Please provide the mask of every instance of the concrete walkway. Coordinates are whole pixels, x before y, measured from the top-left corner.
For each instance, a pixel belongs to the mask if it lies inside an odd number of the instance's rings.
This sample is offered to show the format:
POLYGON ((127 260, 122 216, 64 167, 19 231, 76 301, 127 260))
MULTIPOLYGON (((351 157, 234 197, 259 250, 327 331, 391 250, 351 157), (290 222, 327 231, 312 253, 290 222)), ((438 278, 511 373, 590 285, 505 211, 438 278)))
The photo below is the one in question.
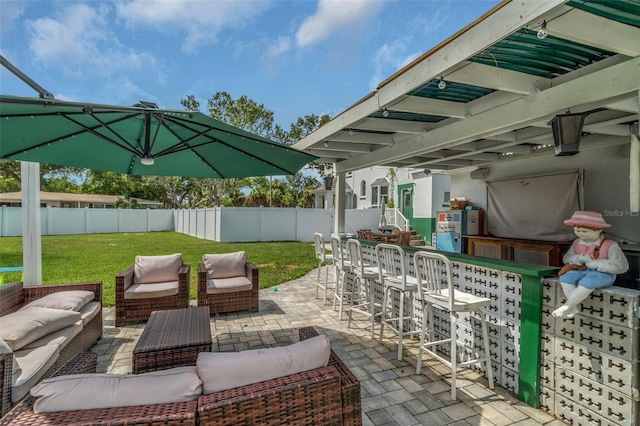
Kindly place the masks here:
MULTIPOLYGON (((540 425, 559 426, 565 424, 541 410, 532 408, 517 399, 515 395, 498 386, 490 390, 484 377, 468 369, 458 372, 458 401, 450 401, 450 372, 437 361, 425 359, 420 375, 415 374, 418 340, 404 340, 404 360, 396 361, 397 346, 391 333, 380 343, 371 339, 367 321, 362 316, 354 317, 351 328, 347 328, 346 314, 341 322, 328 300, 325 306, 322 300, 315 298, 316 269, 306 276, 273 288, 260 290, 260 313, 242 312, 211 317, 214 351, 237 351, 255 348, 290 344, 298 340, 298 328, 313 325, 318 332, 329 337, 333 349, 361 381, 363 425, 457 425, 510 425, 527 426, 540 425)), ((131 373, 131 353, 144 327, 144 322, 119 328, 114 327, 115 309, 105 309, 104 337, 90 350, 98 354, 98 372, 131 373)))

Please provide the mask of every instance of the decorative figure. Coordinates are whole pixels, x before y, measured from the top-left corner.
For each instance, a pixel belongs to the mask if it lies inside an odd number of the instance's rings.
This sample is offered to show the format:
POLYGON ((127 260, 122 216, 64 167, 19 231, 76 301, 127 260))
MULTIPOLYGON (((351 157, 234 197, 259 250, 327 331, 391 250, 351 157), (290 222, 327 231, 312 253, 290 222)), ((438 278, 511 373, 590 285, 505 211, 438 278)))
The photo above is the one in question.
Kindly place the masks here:
POLYGON ((564 221, 565 225, 573 226, 577 238, 563 257, 564 266, 558 273, 561 287, 567 299, 564 304, 551 313, 554 317, 573 318, 579 310, 579 304, 589 296, 594 289, 610 287, 614 282, 617 274, 625 273, 629 267, 626 257, 616 242, 605 238, 602 230, 611 226, 605 222, 600 213, 588 211, 576 211, 570 219, 564 221))

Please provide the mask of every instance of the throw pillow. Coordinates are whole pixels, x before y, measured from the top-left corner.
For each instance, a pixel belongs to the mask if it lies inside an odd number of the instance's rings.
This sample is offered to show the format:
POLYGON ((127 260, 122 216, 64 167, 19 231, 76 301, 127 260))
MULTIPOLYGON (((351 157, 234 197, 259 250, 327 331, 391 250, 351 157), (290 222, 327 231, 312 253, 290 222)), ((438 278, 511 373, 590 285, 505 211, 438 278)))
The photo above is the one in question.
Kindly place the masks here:
POLYGON ((199 352, 196 364, 197 372, 203 382, 203 393, 208 394, 219 391, 238 387, 326 366, 330 355, 330 346, 328 338, 324 334, 284 347, 280 347, 233 352, 199 352))
POLYGON ((177 281, 179 271, 183 263, 182 258, 182 254, 178 253, 177 254, 158 256, 136 256, 134 268, 134 283, 138 284, 177 281))
POLYGON ((208 272, 208 277, 213 279, 218 278, 229 278, 241 276, 245 276, 245 251, 239 251, 239 252, 220 254, 207 254, 203 255, 203 263, 208 272))
POLYGON ((61 291, 48 294, 25 305, 22 309, 29 307, 42 307, 47 308, 69 310, 77 312, 96 297, 93 291, 75 290, 73 291, 61 291))
POLYGON ((0 327, 0 336, 14 352, 24 346, 38 339, 51 333, 74 324, 81 319, 81 315, 77 312, 65 310, 39 307, 28 307, 2 317, 2 327, 0 327))
POLYGON ((190 366, 134 375, 103 374, 82 374, 52 377, 44 380, 30 390, 31 395, 37 398, 34 405, 34 412, 39 413, 46 412, 67 411, 155 404, 181 402, 196 400, 202 393, 202 382, 196 373, 196 367, 190 366))

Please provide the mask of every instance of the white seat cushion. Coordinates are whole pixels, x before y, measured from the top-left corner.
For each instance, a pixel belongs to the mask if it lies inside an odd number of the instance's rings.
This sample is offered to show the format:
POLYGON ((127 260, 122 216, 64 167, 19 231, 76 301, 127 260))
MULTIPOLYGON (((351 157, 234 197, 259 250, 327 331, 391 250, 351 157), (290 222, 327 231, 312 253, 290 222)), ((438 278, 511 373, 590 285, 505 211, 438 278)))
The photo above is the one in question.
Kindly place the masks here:
POLYGON ((12 388, 11 397, 13 402, 16 402, 28 393, 31 388, 39 381, 51 366, 53 366, 59 355, 60 349, 57 345, 44 345, 39 347, 28 349, 22 349, 14 352, 17 362, 20 367, 19 371, 14 373, 12 377, 12 388))
POLYGON ((196 364, 197 372, 203 383, 203 393, 206 394, 272 379, 326 366, 330 355, 330 346, 328 338, 324 335, 320 335, 285 347, 250 350, 239 352, 199 352, 196 364))
POLYGON ((242 276, 246 276, 245 269, 246 265, 245 252, 240 250, 239 252, 220 254, 205 254, 203 257, 203 262, 208 274, 208 279, 223 278, 228 278, 242 276))
POLYGON ((191 401, 198 399, 202 392, 202 382, 196 372, 196 367, 188 366, 134 375, 102 374, 84 374, 61 376, 46 379, 31 389, 31 395, 37 398, 33 408, 35 413, 119 407, 191 401))
POLYGON ((100 302, 90 302, 82 308, 79 312, 81 314, 81 318, 84 325, 88 324, 95 316, 99 314, 101 306, 100 302))
POLYGON ((229 292, 248 291, 252 291, 252 283, 245 275, 240 277, 227 278, 211 279, 207 280, 207 294, 212 294, 229 292))
POLYGON ((140 284, 134 284, 125 290, 124 295, 124 299, 139 299, 156 298, 170 296, 178 294, 179 285, 178 281, 171 281, 169 282, 150 283, 140 284))
POLYGON ((134 283, 139 284, 168 282, 178 280, 179 271, 183 264, 182 258, 182 254, 178 253, 176 254, 161 256, 136 256, 134 268, 134 283))
POLYGON ((22 349, 31 349, 46 345, 57 345, 61 349, 65 347, 81 330, 82 332, 83 324, 81 319, 74 324, 68 327, 58 330, 40 338, 24 346, 22 349))

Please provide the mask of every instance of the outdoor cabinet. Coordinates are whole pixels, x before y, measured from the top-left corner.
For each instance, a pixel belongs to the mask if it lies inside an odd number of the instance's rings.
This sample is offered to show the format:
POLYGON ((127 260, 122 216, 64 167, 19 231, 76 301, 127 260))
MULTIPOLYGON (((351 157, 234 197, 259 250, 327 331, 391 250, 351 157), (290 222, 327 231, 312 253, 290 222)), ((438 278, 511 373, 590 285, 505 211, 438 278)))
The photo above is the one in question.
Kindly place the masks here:
POLYGON ((571 242, 556 242, 512 239, 484 236, 467 236, 467 254, 472 255, 497 259, 512 260, 519 262, 537 264, 551 266, 563 266, 562 257, 571 245, 571 242))

